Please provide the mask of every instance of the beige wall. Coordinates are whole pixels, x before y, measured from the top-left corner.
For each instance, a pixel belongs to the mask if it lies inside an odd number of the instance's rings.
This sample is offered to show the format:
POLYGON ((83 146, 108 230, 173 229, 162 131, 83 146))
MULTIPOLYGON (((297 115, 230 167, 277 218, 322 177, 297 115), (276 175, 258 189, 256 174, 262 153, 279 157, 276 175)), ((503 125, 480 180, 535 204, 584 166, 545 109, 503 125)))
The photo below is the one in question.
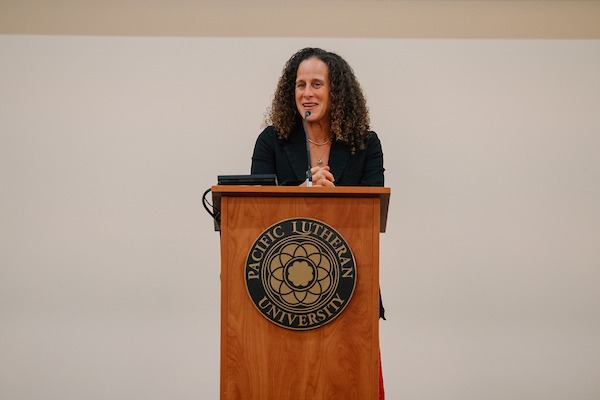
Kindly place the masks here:
POLYGON ((600 38, 600 1, 515 0, 501 1, 470 0, 466 1, 443 0, 435 1, 424 0, 414 1, 396 0, 344 1, 340 0, 276 1, 207 0, 201 1, 174 0, 170 1, 119 0, 103 1, 84 1, 66 0, 44 1, 1 0, 0 5, 0 33, 71 35, 205 36, 276 37, 351 37, 374 38, 600 38))
MULTIPOLYGON (((430 33, 440 26, 417 24, 412 33, 355 38, 313 37, 328 28, 320 25, 301 37, 285 37, 283 25, 264 38, 249 21, 271 15, 280 6, 292 11, 296 3, 249 10, 240 25, 229 25, 244 3, 203 3, 202 10, 231 7, 222 25, 211 25, 211 34, 202 34, 204 13, 189 11, 184 2, 98 3, 93 23, 88 17, 92 5, 62 2, 22 13, 32 2, 0 2, 0 26, 8 32, 0 37, 0 399, 88 399, 218 399, 219 335, 219 239, 200 203, 201 193, 223 173, 248 173, 251 150, 283 63, 295 50, 311 44, 338 52, 351 63, 367 95, 373 125, 384 146, 387 185, 392 188, 388 231, 381 237, 382 289, 389 319, 381 325, 381 342, 388 399, 595 400, 599 397, 600 355, 600 267, 600 157, 600 41, 571 39, 576 25, 553 24, 540 41, 524 34, 488 41, 490 24, 470 15, 454 27, 478 25, 485 34, 430 33), (6 15, 19 16, 9 20, 27 29, 6 28, 6 15), (176 19, 188 33, 177 33, 176 19)), ((592 19, 596 2, 386 2, 368 11, 386 18, 386 7, 432 7, 425 20, 432 21, 446 7, 549 7, 561 21, 592 19)), ((360 7, 364 2, 307 3, 320 7, 360 7)))

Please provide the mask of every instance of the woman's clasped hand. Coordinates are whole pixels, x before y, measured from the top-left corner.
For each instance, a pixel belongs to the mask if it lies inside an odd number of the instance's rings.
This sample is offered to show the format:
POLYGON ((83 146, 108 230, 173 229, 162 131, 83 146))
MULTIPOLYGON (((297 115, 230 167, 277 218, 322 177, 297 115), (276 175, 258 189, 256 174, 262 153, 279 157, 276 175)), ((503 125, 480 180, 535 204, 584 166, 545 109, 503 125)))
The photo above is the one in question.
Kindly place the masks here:
MULTIPOLYGON (((312 181, 312 186, 335 186, 335 179, 330 170, 329 166, 320 167, 322 166, 311 167, 312 181)), ((304 186, 306 185, 306 182, 301 185, 304 186)))

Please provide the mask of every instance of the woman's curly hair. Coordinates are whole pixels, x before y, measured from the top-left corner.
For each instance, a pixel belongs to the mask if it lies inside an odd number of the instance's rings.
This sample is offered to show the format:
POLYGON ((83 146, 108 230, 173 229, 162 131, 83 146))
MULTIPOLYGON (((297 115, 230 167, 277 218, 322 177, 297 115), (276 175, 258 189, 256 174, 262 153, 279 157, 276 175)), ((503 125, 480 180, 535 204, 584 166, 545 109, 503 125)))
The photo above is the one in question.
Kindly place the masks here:
POLYGON ((301 62, 312 57, 318 58, 328 66, 330 92, 331 112, 330 116, 331 130, 336 140, 345 142, 350 148, 353 155, 359 149, 364 149, 370 127, 369 113, 363 93, 351 67, 343 58, 336 54, 317 48, 304 48, 292 56, 285 65, 277 86, 271 106, 267 113, 265 122, 274 126, 278 136, 282 139, 288 138, 295 127, 302 122, 302 117, 297 109, 295 101, 295 86, 298 68, 301 62))

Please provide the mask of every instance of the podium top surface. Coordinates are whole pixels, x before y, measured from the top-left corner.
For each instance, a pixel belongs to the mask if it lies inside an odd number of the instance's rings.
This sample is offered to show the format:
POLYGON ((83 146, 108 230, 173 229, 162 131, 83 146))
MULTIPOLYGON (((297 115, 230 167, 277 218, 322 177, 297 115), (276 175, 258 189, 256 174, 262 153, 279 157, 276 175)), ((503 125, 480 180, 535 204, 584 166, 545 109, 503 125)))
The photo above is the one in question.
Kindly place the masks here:
POLYGON ((389 200, 391 192, 390 188, 382 187, 349 186, 331 187, 269 186, 226 185, 218 185, 211 188, 212 193, 213 205, 216 210, 221 210, 221 196, 239 196, 292 197, 378 197, 380 200, 380 232, 385 232, 389 205, 389 200))

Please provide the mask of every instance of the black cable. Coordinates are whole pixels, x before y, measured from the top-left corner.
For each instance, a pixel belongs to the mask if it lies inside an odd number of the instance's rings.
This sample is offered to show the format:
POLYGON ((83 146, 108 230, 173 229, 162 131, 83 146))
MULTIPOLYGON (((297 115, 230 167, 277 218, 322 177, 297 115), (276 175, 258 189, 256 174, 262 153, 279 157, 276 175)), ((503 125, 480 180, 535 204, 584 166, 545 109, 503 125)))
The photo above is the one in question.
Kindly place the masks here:
POLYGON ((220 212, 217 210, 215 210, 213 205, 209 203, 207 199, 207 195, 212 191, 209 187, 204 193, 202 197, 202 202, 203 206, 209 215, 219 224, 220 224, 220 212), (209 208, 209 207, 213 209, 209 209, 209 208))

